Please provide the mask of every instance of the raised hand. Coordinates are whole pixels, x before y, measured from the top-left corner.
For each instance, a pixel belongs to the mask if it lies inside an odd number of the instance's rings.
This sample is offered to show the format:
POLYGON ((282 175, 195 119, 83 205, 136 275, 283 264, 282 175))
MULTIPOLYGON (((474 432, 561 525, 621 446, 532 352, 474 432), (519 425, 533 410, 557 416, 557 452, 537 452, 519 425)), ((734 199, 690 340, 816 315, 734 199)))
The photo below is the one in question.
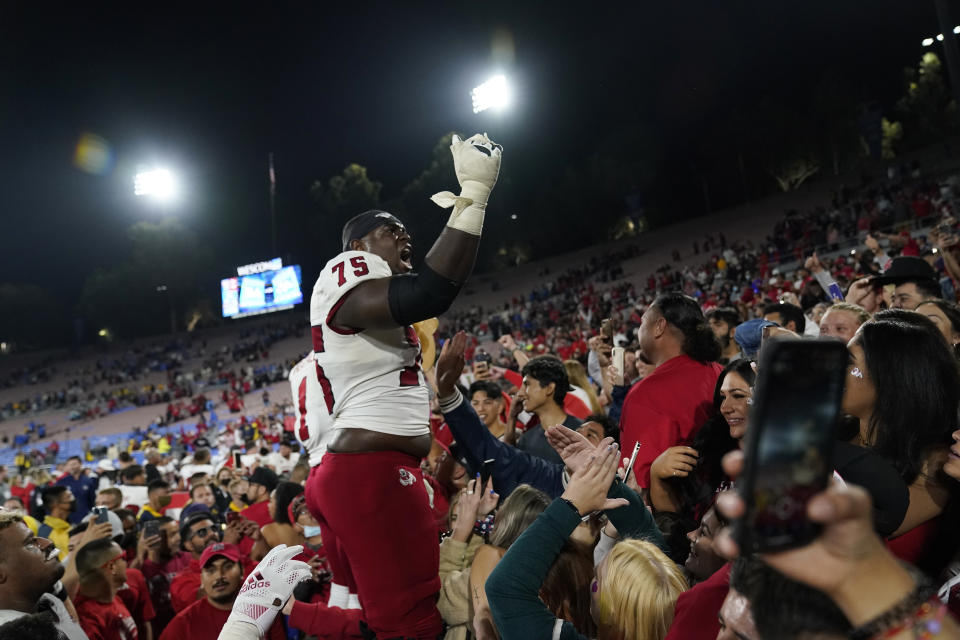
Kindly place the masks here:
POLYGON ((296 585, 311 578, 311 567, 306 563, 292 559, 302 551, 302 546, 296 545, 289 547, 281 543, 272 549, 260 562, 245 581, 235 601, 226 626, 233 622, 240 622, 257 625, 261 637, 267 637, 276 615, 290 598, 296 585))
POLYGON ((493 480, 492 475, 488 480, 486 485, 483 489, 481 498, 477 513, 478 519, 486 516, 495 509, 499 501, 499 495, 493 489, 493 480))
POLYGON ((585 515, 594 511, 615 509, 630 503, 624 498, 608 499, 606 496, 616 474, 619 455, 619 449, 616 444, 609 444, 597 455, 592 457, 587 464, 575 472, 561 497, 570 501, 581 515, 585 515))
POLYGON ((436 364, 436 373, 438 396, 444 398, 452 394, 461 375, 465 364, 464 355, 466 344, 466 334, 461 331, 456 334, 450 339, 444 342, 441 352, 436 364))
MULTIPOLYGON (((886 548, 873 529, 870 495, 860 487, 831 485, 827 490, 818 494, 807 504, 807 518, 824 526, 820 536, 806 546, 781 552, 762 554, 762 560, 786 576, 820 590, 835 600, 854 624, 861 624, 900 599, 897 594, 911 589, 913 580, 886 548)), ((717 509, 728 518, 739 518, 745 513, 745 503, 737 491, 725 491, 717 499, 717 509)), ((734 451, 723 457, 724 471, 734 480, 743 472, 744 452, 734 451)), ((730 559, 739 555, 739 549, 727 529, 723 529, 716 540, 717 549, 730 559)))
POLYGON ((582 434, 560 424, 546 429, 545 435, 550 445, 555 449, 571 472, 575 473, 589 462, 590 458, 604 451, 606 447, 614 443, 613 439, 608 437, 603 439, 596 447, 582 434))

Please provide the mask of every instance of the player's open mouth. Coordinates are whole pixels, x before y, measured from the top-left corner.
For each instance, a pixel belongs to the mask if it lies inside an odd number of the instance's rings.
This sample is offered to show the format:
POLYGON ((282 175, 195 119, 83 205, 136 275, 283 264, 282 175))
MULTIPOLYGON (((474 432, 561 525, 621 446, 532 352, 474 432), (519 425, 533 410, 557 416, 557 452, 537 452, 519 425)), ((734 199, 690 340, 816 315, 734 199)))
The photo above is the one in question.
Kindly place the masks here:
POLYGON ((412 245, 407 244, 399 251, 399 256, 402 262, 409 263, 412 256, 412 245))

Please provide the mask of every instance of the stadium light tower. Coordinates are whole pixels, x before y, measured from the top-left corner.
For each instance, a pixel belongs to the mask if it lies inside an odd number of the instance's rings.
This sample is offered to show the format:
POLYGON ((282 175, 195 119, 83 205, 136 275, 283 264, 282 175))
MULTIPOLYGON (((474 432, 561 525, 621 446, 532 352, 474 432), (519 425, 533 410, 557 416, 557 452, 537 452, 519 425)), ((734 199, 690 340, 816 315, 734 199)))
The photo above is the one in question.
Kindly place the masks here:
POLYGON ((505 76, 503 74, 494 76, 482 84, 474 88, 471 92, 474 113, 478 113, 492 108, 500 110, 510 105, 511 99, 511 92, 505 76))
POLYGON ((134 195, 139 196, 150 196, 160 201, 170 201, 176 197, 179 190, 176 178, 170 171, 164 168, 139 171, 134 178, 134 195))

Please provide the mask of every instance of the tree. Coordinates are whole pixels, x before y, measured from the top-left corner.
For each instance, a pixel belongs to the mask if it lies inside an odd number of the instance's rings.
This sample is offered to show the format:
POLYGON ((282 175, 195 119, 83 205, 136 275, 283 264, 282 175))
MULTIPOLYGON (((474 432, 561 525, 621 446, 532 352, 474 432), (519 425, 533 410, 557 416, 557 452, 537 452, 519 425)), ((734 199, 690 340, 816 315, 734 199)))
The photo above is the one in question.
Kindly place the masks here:
POLYGON ((914 146, 937 141, 956 131, 956 104, 952 101, 943 77, 942 65, 937 55, 932 52, 926 52, 915 70, 910 68, 904 70, 905 95, 897 102, 897 109, 903 118, 905 132, 913 141, 914 146))
POLYGON ((361 212, 379 207, 382 184, 369 178, 366 167, 356 163, 349 163, 341 173, 333 176, 325 183, 319 180, 314 181, 310 188, 310 194, 324 215, 336 220, 342 220, 361 212))
POLYGON ((211 270, 208 252, 202 251, 197 236, 176 219, 167 219, 159 223, 140 222, 129 228, 128 235, 132 245, 130 258, 117 267, 97 269, 85 282, 80 299, 80 311, 97 327, 110 328, 116 335, 131 336, 181 329, 193 316, 192 310, 201 302, 206 284, 198 279, 211 270))

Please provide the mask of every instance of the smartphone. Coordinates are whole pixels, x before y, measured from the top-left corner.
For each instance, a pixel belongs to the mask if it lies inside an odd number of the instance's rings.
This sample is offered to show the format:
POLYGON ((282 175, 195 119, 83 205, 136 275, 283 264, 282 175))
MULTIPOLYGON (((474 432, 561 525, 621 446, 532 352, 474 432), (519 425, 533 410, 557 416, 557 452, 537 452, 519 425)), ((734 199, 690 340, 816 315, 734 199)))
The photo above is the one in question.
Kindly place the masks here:
POLYGON ((477 490, 484 491, 488 481, 492 473, 493 467, 495 463, 495 459, 487 459, 482 463, 480 473, 480 485, 477 490))
POLYGON ((144 538, 148 538, 160 535, 160 524, 155 520, 149 520, 144 524, 143 531, 144 538))
POLYGON ((829 285, 828 290, 828 294, 832 301, 839 302, 843 302, 845 299, 842 290, 839 285, 835 281, 829 285))
POLYGON ((102 506, 98 506, 91 509, 96 516, 95 521, 96 524, 100 524, 108 522, 107 508, 102 506))
POLYGON ((234 467, 237 471, 242 469, 242 456, 241 452, 233 452, 233 459, 234 467))
POLYGON ((613 335, 612 319, 608 318, 603 320, 601 324, 600 334, 603 342, 608 345, 612 345, 613 335))
POLYGON ((612 365, 617 368, 617 373, 614 377, 613 382, 613 386, 622 386, 625 384, 624 379, 624 362, 625 348, 621 347, 613 347, 611 354, 612 365))
POLYGON ((832 473, 832 450, 839 419, 848 359, 846 346, 837 341, 813 341, 783 338, 765 344, 761 354, 759 370, 747 432, 745 471, 736 486, 746 504, 745 514, 735 525, 735 536, 743 550, 749 552, 775 551, 806 545, 820 533, 820 527, 808 519, 806 513, 807 504, 812 497, 825 489, 832 473))
POLYGON ((623 477, 625 482, 629 478, 635 463, 639 451, 642 444, 639 441, 635 443, 632 454, 626 467, 625 472, 623 477))
POLYGON ((243 519, 239 512, 232 511, 228 511, 226 515, 226 523, 231 523, 243 519))

